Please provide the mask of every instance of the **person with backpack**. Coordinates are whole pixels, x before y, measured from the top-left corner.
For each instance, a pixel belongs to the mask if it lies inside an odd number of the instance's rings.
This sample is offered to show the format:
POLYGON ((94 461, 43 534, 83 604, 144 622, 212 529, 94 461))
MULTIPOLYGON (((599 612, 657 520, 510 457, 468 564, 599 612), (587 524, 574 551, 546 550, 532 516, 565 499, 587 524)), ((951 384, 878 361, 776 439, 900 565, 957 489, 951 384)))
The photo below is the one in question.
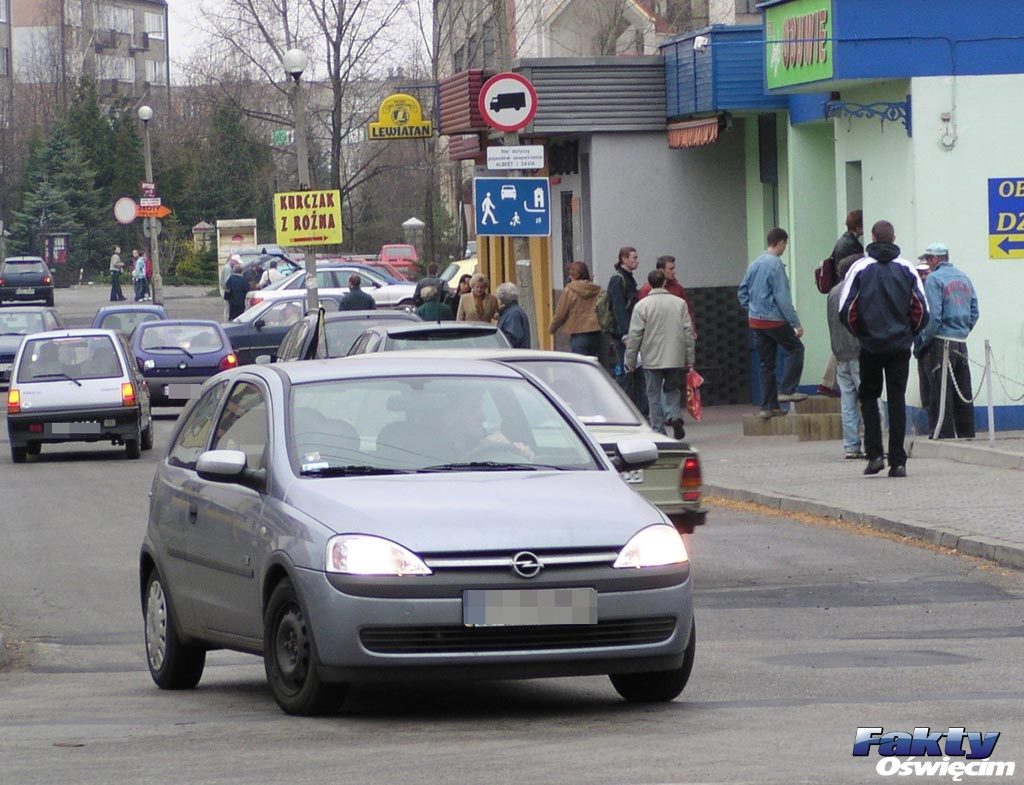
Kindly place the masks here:
POLYGON ((607 300, 614 322, 607 331, 612 337, 616 355, 616 367, 615 372, 617 380, 629 397, 646 414, 646 396, 644 392, 645 385, 637 379, 641 377, 639 366, 632 371, 627 371, 625 367, 625 344, 633 311, 638 299, 638 286, 633 274, 639 265, 637 250, 631 246, 625 246, 619 249, 617 262, 607 288, 607 300))
POLYGON ((570 350, 574 353, 600 358, 602 328, 599 321, 598 305, 599 300, 603 300, 605 313, 611 313, 607 306, 607 296, 600 287, 592 282, 589 267, 583 261, 574 261, 568 266, 569 282, 562 291, 556 306, 550 330, 552 336, 564 327, 570 338, 570 350))
MULTIPOLYGON (((819 290, 828 295, 841 279, 838 269, 840 262, 851 256, 864 257, 864 248, 860 238, 863 233, 863 211, 858 209, 850 212, 845 220, 846 230, 838 239, 830 256, 823 260, 821 271, 816 276, 819 290)), ((817 389, 817 394, 831 397, 842 397, 841 388, 837 378, 837 355, 831 354, 827 362, 822 379, 817 389)))

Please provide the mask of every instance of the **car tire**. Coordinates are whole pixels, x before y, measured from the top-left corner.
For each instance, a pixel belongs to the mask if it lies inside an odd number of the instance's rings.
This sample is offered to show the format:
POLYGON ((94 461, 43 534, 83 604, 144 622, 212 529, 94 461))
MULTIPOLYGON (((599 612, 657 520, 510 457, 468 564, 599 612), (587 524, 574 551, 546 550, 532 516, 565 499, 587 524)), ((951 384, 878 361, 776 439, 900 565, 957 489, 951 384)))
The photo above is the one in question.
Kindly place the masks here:
POLYGON ((13 463, 21 464, 26 462, 28 454, 26 446, 17 446, 12 443, 11 446, 11 455, 13 463))
POLYGON ((26 450, 28 455, 40 455, 42 443, 37 441, 27 443, 26 450))
POLYGON ((205 649, 184 644, 178 636, 175 617, 170 600, 158 571, 154 568, 148 578, 145 595, 144 618, 146 657, 149 670, 154 683, 162 689, 175 690, 194 688, 200 680, 204 670, 206 653, 205 649))
POLYGON ((263 652, 266 675, 275 699, 282 710, 291 715, 314 716, 336 711, 344 699, 348 685, 322 682, 317 671, 319 661, 305 611, 290 581, 286 579, 278 584, 271 595, 264 621, 264 641, 263 652))
POLYGON ((141 458, 140 436, 138 435, 134 438, 125 439, 124 445, 125 443, 126 454, 128 458, 133 460, 141 458))
POLYGON ((54 297, 52 294, 47 297, 46 296, 45 302, 46 306, 51 307, 55 306, 54 305, 54 297))
POLYGON ((676 698, 684 689, 691 674, 695 653, 696 639, 695 622, 691 622, 690 639, 684 654, 684 660, 680 668, 666 671, 661 671, 637 673, 611 674, 610 679, 614 688, 626 701, 640 703, 668 702, 676 698))
POLYGON ((140 438, 140 444, 141 450, 147 451, 153 449, 154 442, 153 423, 151 418, 149 424, 149 425, 141 431, 140 438))

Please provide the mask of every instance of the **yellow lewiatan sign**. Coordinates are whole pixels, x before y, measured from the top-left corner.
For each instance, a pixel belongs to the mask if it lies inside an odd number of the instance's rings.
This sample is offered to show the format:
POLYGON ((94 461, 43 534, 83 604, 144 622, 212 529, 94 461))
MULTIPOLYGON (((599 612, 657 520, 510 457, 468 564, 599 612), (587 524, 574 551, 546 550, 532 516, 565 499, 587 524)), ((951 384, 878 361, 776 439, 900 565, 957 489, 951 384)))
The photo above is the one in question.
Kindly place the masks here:
POLYGON ((342 240, 341 198, 339 190, 278 193, 274 194, 274 216, 276 231, 276 244, 283 246, 288 245, 295 246, 340 244, 342 240))
POLYGON ((378 118, 376 122, 370 122, 368 126, 370 140, 421 139, 433 137, 432 121, 424 120, 421 105, 417 99, 407 94, 397 93, 389 96, 382 101, 378 109, 378 118))

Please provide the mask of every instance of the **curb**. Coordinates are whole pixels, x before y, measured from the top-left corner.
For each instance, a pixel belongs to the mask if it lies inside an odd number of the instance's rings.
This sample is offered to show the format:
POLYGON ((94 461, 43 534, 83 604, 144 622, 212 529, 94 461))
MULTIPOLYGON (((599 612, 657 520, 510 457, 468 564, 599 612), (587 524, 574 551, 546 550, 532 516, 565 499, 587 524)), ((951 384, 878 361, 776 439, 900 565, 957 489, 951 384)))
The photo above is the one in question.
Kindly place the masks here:
POLYGON ((996 468, 1016 470, 1024 470, 1024 455, 987 446, 988 442, 984 442, 985 446, 979 446, 942 440, 938 442, 924 438, 914 439, 912 448, 916 457, 939 458, 957 462, 996 468))
POLYGON ((1024 548, 1015 543, 950 528, 941 528, 928 524, 897 521, 869 514, 860 513, 825 503, 778 494, 752 491, 746 489, 709 484, 704 486, 704 495, 715 495, 735 501, 756 503, 785 512, 798 512, 846 521, 911 538, 930 544, 953 549, 962 554, 983 558, 1009 568, 1024 569, 1024 548))

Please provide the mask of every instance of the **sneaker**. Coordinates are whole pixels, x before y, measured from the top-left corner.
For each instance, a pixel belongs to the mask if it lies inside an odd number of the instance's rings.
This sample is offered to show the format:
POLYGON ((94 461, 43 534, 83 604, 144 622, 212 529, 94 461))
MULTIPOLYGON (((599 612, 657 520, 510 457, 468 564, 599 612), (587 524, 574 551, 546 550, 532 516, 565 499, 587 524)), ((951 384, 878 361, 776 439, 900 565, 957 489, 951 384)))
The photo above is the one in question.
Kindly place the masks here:
POLYGON ((788 414, 787 410, 780 408, 773 408, 769 410, 761 410, 758 415, 763 419, 770 419, 774 417, 786 416, 788 414))
POLYGON ((863 459, 867 456, 862 452, 856 451, 854 452, 849 452, 845 453, 845 459, 850 460, 854 460, 863 459))
POLYGON ((808 398, 807 393, 797 392, 790 393, 780 393, 777 399, 781 402, 797 402, 802 401, 808 398))
POLYGON ((863 472, 866 475, 874 475, 880 473, 885 466, 885 462, 883 458, 870 458, 863 472))
POLYGON ((894 477, 903 478, 907 477, 906 467, 902 465, 897 465, 895 466, 891 466, 888 473, 888 477, 894 477))
POLYGON ((817 395, 836 398, 841 398, 841 391, 836 388, 831 388, 820 383, 817 388, 817 395))

